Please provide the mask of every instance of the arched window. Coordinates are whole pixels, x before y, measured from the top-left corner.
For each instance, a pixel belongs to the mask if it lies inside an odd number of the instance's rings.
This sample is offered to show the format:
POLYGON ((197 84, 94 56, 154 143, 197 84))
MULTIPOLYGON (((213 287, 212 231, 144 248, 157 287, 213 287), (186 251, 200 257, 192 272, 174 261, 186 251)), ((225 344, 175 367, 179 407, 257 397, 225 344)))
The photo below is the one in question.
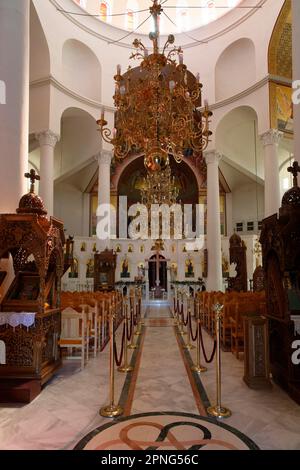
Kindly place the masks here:
POLYGON ((100 19, 103 21, 107 22, 108 19, 109 9, 108 3, 105 1, 101 1, 100 4, 100 19))
POLYGON ((214 20, 216 17, 215 0, 206 0, 206 2, 204 12, 204 24, 206 24, 214 20))
POLYGON ((125 20, 125 28, 131 31, 137 28, 138 24, 138 14, 137 12, 139 8, 136 0, 128 0, 127 4, 125 20))
POLYGON ((82 7, 82 8, 86 8, 87 6, 87 0, 76 0, 74 1, 82 7))
POLYGON ((186 0, 177 0, 176 19, 177 28, 178 32, 188 31, 189 27, 189 21, 190 23, 189 16, 188 5, 186 0))

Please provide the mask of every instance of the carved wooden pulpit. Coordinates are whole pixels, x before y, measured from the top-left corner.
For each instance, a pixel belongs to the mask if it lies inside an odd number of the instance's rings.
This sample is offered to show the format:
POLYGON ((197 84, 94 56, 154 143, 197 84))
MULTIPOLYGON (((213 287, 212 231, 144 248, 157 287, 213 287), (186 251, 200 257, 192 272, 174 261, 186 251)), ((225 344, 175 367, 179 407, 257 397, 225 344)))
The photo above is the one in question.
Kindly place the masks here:
POLYGON ((242 291, 246 292, 248 290, 247 275, 247 271, 246 252, 247 248, 242 240, 240 236, 235 233, 230 237, 229 243, 230 241, 229 253, 230 251, 230 264, 235 263, 236 265, 236 270, 237 274, 235 278, 229 278, 229 289, 235 291, 242 292, 242 291))
POLYGON ((65 239, 64 238, 63 223, 53 217, 47 218, 47 213, 40 197, 34 193, 34 182, 38 178, 33 170, 24 176, 31 178, 31 185, 30 192, 21 198, 16 214, 0 214, 0 259, 9 254, 12 259, 15 276, 0 306, 0 340, 5 344, 5 357, 0 366, 0 402, 29 402, 40 393, 42 385, 48 381, 61 363, 58 343, 61 325, 60 304, 60 284, 64 266, 63 248, 65 239))
POLYGON ((267 309, 266 316, 268 317, 269 327, 270 366, 273 379, 287 391, 292 398, 300 404, 300 366, 292 363, 292 355, 294 351, 292 345, 295 340, 300 340, 298 325, 300 321, 300 189, 297 182, 297 174, 300 170, 298 163, 294 162, 293 166, 287 170, 293 174, 293 187, 284 194, 279 212, 279 217, 275 214, 263 220, 260 241, 262 245, 263 263, 265 281, 267 309))

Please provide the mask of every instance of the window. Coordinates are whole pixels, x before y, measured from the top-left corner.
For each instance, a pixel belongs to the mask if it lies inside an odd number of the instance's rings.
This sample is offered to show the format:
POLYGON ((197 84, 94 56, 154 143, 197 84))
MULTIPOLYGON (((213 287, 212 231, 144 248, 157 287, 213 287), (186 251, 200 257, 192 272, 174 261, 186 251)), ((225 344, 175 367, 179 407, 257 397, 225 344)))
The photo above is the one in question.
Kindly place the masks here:
POLYGON ((247 231, 254 231, 254 223, 252 220, 251 222, 247 222, 247 231))
POLYGON ((188 5, 186 0, 177 0, 176 19, 177 28, 178 32, 188 31, 189 27, 189 16, 188 5))
POLYGON ((127 10, 126 21, 126 29, 131 30, 135 29, 134 28, 134 12, 131 10, 127 10))
POLYGON ((214 20, 216 17, 215 0, 206 0, 204 12, 204 24, 206 24, 214 20))
POLYGON ((258 221, 258 230, 262 230, 262 221, 258 221))
POLYGON ((74 1, 82 7, 82 8, 86 8, 87 6, 87 0, 76 0, 74 1))
POLYGON ((107 2, 102 1, 100 4, 100 16, 101 20, 106 22, 108 18, 108 6, 107 2))
POLYGON ((131 31, 132 31, 137 28, 138 24, 138 15, 137 11, 140 9, 136 0, 128 0, 127 5, 126 11, 127 13, 125 17, 125 28, 131 31))
POLYGON ((243 222, 239 222, 241 223, 236 223, 236 231, 239 232, 243 232, 243 222))

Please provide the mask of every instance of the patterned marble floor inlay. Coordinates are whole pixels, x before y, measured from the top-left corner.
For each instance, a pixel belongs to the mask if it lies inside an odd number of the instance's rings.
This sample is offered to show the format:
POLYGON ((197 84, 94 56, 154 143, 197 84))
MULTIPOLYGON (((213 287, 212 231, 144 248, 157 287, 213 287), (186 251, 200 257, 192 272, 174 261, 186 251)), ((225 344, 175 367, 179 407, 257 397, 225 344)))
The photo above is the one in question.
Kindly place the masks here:
POLYGON ((210 419, 186 413, 165 412, 163 413, 145 413, 124 418, 118 419, 112 423, 97 428, 80 441, 75 448, 77 450, 203 450, 241 450, 258 449, 255 443, 250 439, 235 429, 221 423, 217 423, 210 419))

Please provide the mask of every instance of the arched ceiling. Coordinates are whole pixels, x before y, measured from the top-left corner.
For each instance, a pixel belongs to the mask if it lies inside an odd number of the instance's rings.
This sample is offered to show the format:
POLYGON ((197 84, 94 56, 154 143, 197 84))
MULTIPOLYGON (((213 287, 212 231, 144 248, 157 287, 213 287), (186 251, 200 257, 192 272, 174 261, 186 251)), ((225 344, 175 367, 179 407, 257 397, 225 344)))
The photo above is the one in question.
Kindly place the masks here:
MULTIPOLYGON (((240 4, 242 0, 162 0, 164 11, 160 19, 160 29, 162 34, 179 33, 192 30, 208 24, 224 15, 240 4)), ((108 7, 108 14, 106 21, 116 27, 129 31, 137 28, 141 23, 145 22, 137 31, 142 34, 148 34, 152 28, 152 21, 149 17, 149 8, 152 3, 152 0, 106 0, 108 7), (129 10, 136 12, 130 20, 124 15, 119 15, 129 10)), ((75 3, 79 4, 87 10, 90 14, 96 15, 100 15, 100 0, 74 0, 75 3)))

